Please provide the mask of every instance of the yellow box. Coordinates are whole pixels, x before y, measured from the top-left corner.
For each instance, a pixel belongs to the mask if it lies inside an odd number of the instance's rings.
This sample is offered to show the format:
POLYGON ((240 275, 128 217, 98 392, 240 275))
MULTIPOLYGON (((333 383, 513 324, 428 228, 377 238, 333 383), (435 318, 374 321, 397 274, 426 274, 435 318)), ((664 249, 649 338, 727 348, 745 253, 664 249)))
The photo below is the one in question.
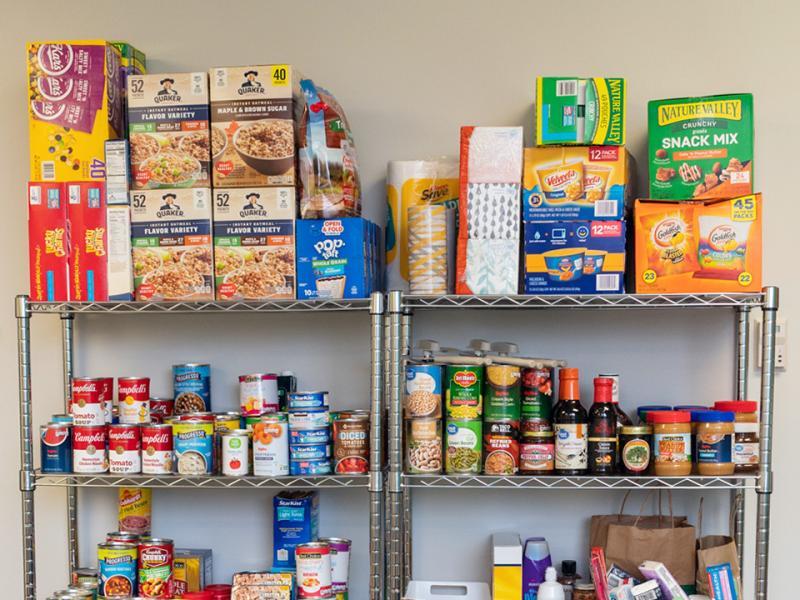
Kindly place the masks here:
POLYGON ((521 598, 522 584, 522 566, 494 566, 492 573, 492 596, 493 600, 516 600, 521 598))
POLYGON ((123 130, 123 103, 124 87, 122 81, 121 58, 119 50, 110 43, 103 40, 29 42, 27 49, 29 140, 30 148, 30 179, 34 181, 82 181, 105 180, 104 142, 109 139, 117 139, 123 130))

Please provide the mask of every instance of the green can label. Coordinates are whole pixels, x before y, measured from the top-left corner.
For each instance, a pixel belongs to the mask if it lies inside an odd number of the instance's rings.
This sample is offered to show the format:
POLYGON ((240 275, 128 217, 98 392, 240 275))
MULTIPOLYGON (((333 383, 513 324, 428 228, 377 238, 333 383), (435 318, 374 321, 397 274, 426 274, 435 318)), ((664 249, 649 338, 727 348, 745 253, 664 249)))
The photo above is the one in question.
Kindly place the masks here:
POLYGON ((446 371, 447 378, 446 401, 447 418, 452 419, 477 419, 481 417, 483 410, 483 367, 471 365, 448 365, 446 371))
POLYGON ((520 415, 521 372, 519 367, 508 365, 488 365, 486 369, 486 378, 484 416, 484 421, 498 421, 510 419, 519 422, 520 415))
POLYGON ((446 425, 445 446, 445 473, 450 474, 479 474, 481 469, 482 447, 482 422, 478 420, 448 420, 446 425))
POLYGON ((552 368, 534 369, 523 369, 522 377, 521 417, 529 419, 540 419, 551 420, 553 389, 552 387, 553 373, 552 368))

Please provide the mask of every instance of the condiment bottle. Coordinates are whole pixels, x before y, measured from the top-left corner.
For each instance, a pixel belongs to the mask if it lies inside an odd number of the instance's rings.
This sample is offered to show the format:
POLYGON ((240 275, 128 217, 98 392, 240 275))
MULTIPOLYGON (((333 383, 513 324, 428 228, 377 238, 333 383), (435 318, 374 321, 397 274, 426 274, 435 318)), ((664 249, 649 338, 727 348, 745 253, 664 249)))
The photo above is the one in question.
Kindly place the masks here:
POLYGON ((633 424, 633 422, 629 416, 622 409, 619 404, 620 395, 619 392, 619 374, 601 374, 597 377, 605 378, 609 378, 613 380, 612 395, 612 401, 617 418, 617 430, 624 426, 629 426, 633 424))
POLYGON ((565 600, 571 600, 573 594, 574 586, 581 577, 580 575, 576 573, 576 561, 572 560, 563 560, 561 564, 561 575, 558 579, 564 590, 565 600))
POLYGON ((555 568, 551 567, 547 567, 545 574, 545 581, 540 585, 536 596, 537 600, 566 600, 564 589, 557 581, 555 568))
POLYGON ((596 475, 610 475, 614 473, 617 460, 617 416, 612 399, 613 380, 609 378, 597 377, 594 381, 594 402, 589 412, 588 441, 589 472, 596 475))
POLYGON ((555 435, 555 472, 559 475, 585 475, 588 469, 588 459, 587 455, 588 447, 588 420, 587 413, 580 403, 579 380, 579 373, 577 368, 564 368, 559 371, 559 401, 554 410, 553 419, 553 424, 555 435))

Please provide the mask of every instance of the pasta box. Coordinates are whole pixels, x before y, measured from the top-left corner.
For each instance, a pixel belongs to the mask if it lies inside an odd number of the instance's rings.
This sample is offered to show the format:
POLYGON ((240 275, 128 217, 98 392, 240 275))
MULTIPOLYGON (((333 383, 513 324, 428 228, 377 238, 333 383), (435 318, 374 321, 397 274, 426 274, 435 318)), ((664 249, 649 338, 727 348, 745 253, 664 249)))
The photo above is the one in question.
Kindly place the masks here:
POLYGON ((754 194, 727 200, 670 201, 666 200, 637 200, 634 205, 635 243, 635 263, 634 267, 635 287, 637 293, 694 293, 759 292, 762 285, 762 194, 754 194))
POLYGON ((635 164, 631 155, 621 146, 551 146, 524 149, 523 184, 523 221, 579 220, 620 220, 625 217, 626 207, 634 199, 635 164))
POLYGON ((625 240, 626 226, 624 221, 562 221, 558 222, 524 223, 524 293, 533 295, 550 294, 575 294, 620 293, 624 292, 625 254, 625 240))
POLYGON ((69 245, 67 233, 67 214, 66 191, 63 183, 43 182, 29 182, 28 187, 28 212, 30 299, 34 301, 68 301, 68 259, 69 245))
POLYGON ((118 49, 104 40, 68 41, 29 42, 27 49, 29 141, 30 147, 30 179, 37 181, 84 181, 103 180, 105 176, 104 144, 107 139, 116 139, 123 134, 123 99, 124 89, 121 79, 121 57, 118 49))
POLYGON ((213 579, 212 572, 213 566, 212 549, 184 549, 176 548, 174 552, 174 559, 172 593, 179 596, 187 592, 196 592, 204 589, 213 579))
POLYGON ((318 539, 319 524, 319 497, 317 491, 285 491, 276 495, 273 499, 273 568, 295 567, 295 549, 297 545, 314 541, 318 539))

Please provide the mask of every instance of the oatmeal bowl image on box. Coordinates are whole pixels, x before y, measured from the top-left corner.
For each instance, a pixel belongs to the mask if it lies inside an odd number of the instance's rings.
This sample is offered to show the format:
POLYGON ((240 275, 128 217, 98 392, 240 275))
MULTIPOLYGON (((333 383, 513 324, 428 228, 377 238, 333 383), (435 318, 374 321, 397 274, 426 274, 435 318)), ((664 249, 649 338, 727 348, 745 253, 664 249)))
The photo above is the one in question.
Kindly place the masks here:
POLYGON ((202 167, 199 160, 190 155, 171 152, 163 152, 144 160, 139 166, 139 172, 145 174, 148 182, 147 187, 153 189, 186 188, 192 187, 202 176, 202 167))
POLYGON ((544 253, 544 258, 550 280, 554 282, 558 282, 573 281, 579 279, 583 274, 585 252, 586 248, 565 248, 561 249, 553 250, 544 253))
POLYGON ((587 250, 584 255, 583 274, 586 275, 592 275, 602 271, 607 252, 598 250, 587 250))
POLYGON ((216 126, 212 126, 210 129, 210 143, 211 147, 210 150, 212 162, 217 161, 226 151, 228 144, 228 140, 227 135, 224 130, 216 126))
POLYGON ((294 130, 293 121, 286 119, 269 119, 246 124, 235 131, 232 139, 233 145, 237 153, 248 166, 262 174, 275 176, 284 174, 294 166, 294 130))

